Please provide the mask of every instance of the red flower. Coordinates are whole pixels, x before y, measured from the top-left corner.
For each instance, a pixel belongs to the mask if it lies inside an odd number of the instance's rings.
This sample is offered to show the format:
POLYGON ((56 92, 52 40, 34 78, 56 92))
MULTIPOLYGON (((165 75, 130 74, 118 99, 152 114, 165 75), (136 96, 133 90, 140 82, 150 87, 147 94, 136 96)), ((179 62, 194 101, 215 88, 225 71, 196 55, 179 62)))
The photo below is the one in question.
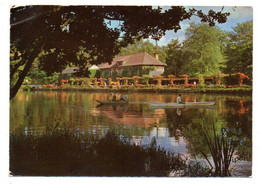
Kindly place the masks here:
POLYGON ((188 75, 186 74, 183 74, 179 76, 183 77, 188 77, 188 75))
POLYGON ((246 75, 242 73, 238 72, 238 76, 239 75, 241 79, 245 79, 245 78, 249 79, 250 78, 246 75))

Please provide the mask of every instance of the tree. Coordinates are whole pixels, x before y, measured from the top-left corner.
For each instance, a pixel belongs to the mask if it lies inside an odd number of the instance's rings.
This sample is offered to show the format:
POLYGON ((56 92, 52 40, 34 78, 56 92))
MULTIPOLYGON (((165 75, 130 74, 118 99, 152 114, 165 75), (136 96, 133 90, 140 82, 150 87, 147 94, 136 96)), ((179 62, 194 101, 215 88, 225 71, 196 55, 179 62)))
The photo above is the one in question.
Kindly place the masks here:
MULTIPOLYGON (((138 53, 142 52, 146 52, 152 56, 154 56, 155 58, 156 52, 156 46, 152 44, 149 40, 144 41, 144 39, 139 39, 141 40, 134 40, 136 41, 132 44, 128 44, 127 47, 125 47, 121 48, 120 53, 118 55, 122 56, 125 55, 138 53)), ((158 46, 157 51, 159 56, 159 60, 165 63, 165 59, 166 55, 165 51, 163 47, 158 46)))
POLYGON ((192 75, 204 74, 205 75, 210 75, 214 73, 219 73, 221 64, 224 62, 224 57, 222 51, 222 45, 220 41, 220 37, 223 33, 216 27, 210 27, 206 24, 203 23, 196 25, 192 23, 186 32, 187 39, 184 41, 183 46, 185 50, 191 52, 192 58, 191 56, 189 61, 185 61, 183 68, 186 72, 192 75))
POLYGON ((185 7, 179 6, 172 7, 163 12, 160 7, 154 8, 151 6, 133 6, 129 7, 125 6, 46 6, 32 6, 11 7, 11 18, 10 16, 11 27, 10 31, 11 37, 10 77, 12 81, 16 75, 18 79, 10 86, 10 98, 13 98, 22 84, 24 79, 35 60, 39 59, 43 68, 49 72, 60 72, 64 66, 73 64, 78 65, 80 69, 85 69, 86 61, 91 64, 99 64, 103 62, 111 61, 114 56, 119 53, 121 47, 134 42, 134 39, 148 38, 155 35, 159 38, 164 35, 166 30, 177 30, 181 29, 180 22, 194 15, 201 17, 203 21, 209 22, 210 25, 214 25, 216 21, 222 23, 226 21, 228 13, 216 12, 210 11, 208 15, 194 9, 185 10, 185 7), (85 60, 77 59, 77 53, 83 48, 87 51, 88 55, 85 60), (118 26, 111 26, 111 22, 118 22, 118 26), (118 41, 119 37, 122 37, 122 41, 118 41))
POLYGON ((138 40, 134 40, 136 41, 132 44, 128 44, 127 47, 121 48, 119 55, 124 55, 133 54, 141 52, 146 52, 153 56, 155 55, 156 49, 154 45, 150 42, 148 41, 150 40, 145 41, 142 39, 138 40))
POLYGON ((173 75, 177 76, 183 73, 182 68, 183 65, 185 61, 186 60, 188 55, 183 49, 181 44, 178 39, 173 39, 167 46, 165 49, 166 57, 166 62, 167 66, 165 71, 165 75, 167 76, 170 75, 174 74, 173 75), (185 60, 185 56, 186 58, 185 60))
POLYGON ((253 41, 253 23, 252 21, 248 21, 243 23, 242 23, 233 28, 233 31, 228 34, 228 38, 229 38, 227 46, 226 53, 227 57, 226 66, 224 70, 227 73, 235 73, 240 72, 244 73, 250 77, 251 79, 252 77, 252 63, 253 41))

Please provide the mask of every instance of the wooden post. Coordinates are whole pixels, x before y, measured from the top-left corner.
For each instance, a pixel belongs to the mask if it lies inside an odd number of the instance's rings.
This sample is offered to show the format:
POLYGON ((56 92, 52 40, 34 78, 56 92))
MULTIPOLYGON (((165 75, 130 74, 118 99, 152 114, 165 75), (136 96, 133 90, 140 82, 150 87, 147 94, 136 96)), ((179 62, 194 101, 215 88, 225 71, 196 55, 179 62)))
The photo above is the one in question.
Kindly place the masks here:
POLYGON ((124 86, 127 86, 128 84, 128 79, 124 79, 124 86))
POLYGON ((138 86, 138 79, 141 77, 137 76, 134 76, 132 77, 134 81, 134 86, 138 86))
POLYGON ((188 85, 188 76, 186 76, 185 79, 185 85, 188 85))
POLYGON ((108 78, 108 85, 111 86, 112 84, 112 78, 108 78))
POLYGON ((61 85, 64 85, 64 80, 62 78, 60 81, 61 85))
POLYGON ((168 75, 170 81, 170 85, 173 86, 174 86, 173 80, 175 76, 173 75, 168 75))
POLYGON ((91 85, 91 81, 90 78, 86 78, 85 81, 86 81, 86 85, 89 86, 91 85))
POLYGON ((85 78, 81 78, 80 81, 81 79, 81 86, 84 86, 85 84, 85 78))
POLYGON ((186 74, 184 74, 179 76, 184 77, 185 77, 184 81, 184 85, 187 86, 188 84, 188 75, 186 74))
POLYGON ((238 72, 239 78, 239 85, 240 87, 243 86, 243 81, 246 77, 247 78, 249 79, 250 78, 246 75, 242 73, 238 72))
POLYGON ((105 78, 104 80, 104 78, 100 78, 98 79, 100 82, 100 86, 103 87, 105 86, 104 83, 105 78))
POLYGON ((162 76, 155 76, 155 80, 157 80, 157 86, 161 86, 162 78, 162 76))
POLYGON ((74 79, 76 80, 76 86, 80 85, 79 84, 79 78, 74 79))
POLYGON ((94 81, 94 86, 96 89, 97 85, 97 78, 93 78, 92 80, 94 81))
POLYGON ((122 80, 118 77, 117 76, 116 80, 118 84, 119 87, 120 85, 120 81, 122 80))

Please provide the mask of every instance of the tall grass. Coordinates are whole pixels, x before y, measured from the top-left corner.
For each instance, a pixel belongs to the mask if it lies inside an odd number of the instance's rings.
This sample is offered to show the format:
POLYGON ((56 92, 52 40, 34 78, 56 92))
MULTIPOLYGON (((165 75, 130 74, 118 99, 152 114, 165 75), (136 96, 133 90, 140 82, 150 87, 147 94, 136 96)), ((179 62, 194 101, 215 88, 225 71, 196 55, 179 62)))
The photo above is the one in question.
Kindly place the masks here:
POLYGON ((14 175, 31 176, 169 176, 170 173, 182 173, 177 176, 210 176, 209 169, 201 167, 199 164, 191 164, 179 155, 156 146, 156 140, 152 141, 151 145, 147 147, 137 146, 130 143, 130 140, 121 138, 115 132, 107 132, 105 136, 99 138, 90 135, 85 132, 56 130, 38 134, 34 132, 28 133, 22 131, 16 132, 12 132, 10 136, 10 170, 14 175))
POLYGON ((212 164, 206 153, 202 151, 201 152, 211 167, 213 171, 213 176, 217 176, 222 177, 231 176, 230 170, 230 166, 232 159, 232 157, 234 153, 237 146, 237 142, 226 136, 224 135, 226 134, 225 129, 222 128, 219 133, 216 130, 214 124, 213 125, 213 137, 210 136, 207 131, 204 131, 204 136, 207 143, 207 146, 209 150, 211 156, 213 160, 212 164))

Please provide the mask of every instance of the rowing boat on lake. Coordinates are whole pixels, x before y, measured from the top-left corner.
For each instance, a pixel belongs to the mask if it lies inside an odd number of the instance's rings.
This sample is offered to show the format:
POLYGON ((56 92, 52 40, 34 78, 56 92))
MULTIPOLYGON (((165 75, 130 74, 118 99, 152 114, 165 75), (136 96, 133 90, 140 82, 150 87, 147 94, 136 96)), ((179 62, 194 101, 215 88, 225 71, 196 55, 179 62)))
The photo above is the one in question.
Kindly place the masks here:
POLYGON ((128 101, 123 101, 115 100, 117 101, 107 100, 100 100, 102 101, 96 100, 98 103, 102 104, 117 105, 124 104, 128 104, 128 101))
POLYGON ((196 108, 211 107, 215 105, 215 102, 187 102, 182 104, 178 103, 156 103, 150 102, 149 104, 151 108, 196 108))

